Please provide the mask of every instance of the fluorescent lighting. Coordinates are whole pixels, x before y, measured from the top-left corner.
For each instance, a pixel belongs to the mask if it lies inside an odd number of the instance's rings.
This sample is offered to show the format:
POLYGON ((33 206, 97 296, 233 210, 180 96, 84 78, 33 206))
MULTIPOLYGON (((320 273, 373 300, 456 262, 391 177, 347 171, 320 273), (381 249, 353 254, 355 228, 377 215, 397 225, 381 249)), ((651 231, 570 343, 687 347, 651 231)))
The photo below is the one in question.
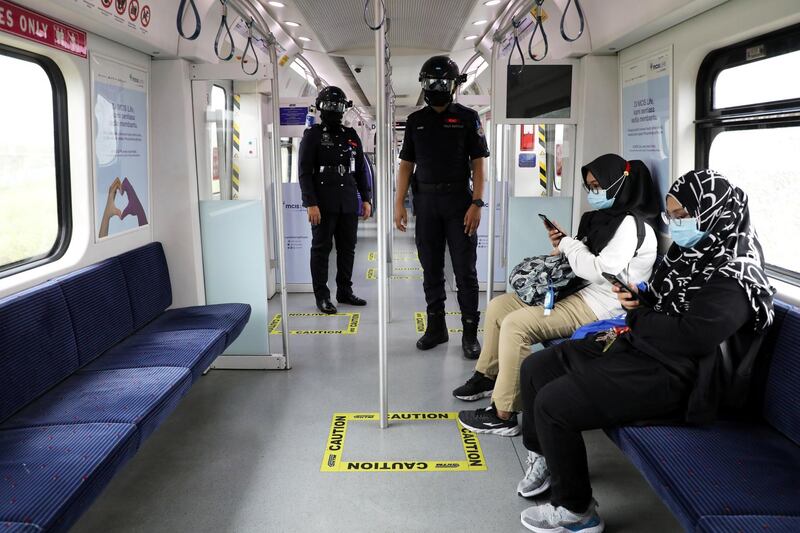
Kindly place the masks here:
POLYGON ((500 0, 491 0, 484 2, 484 5, 488 6, 492 6, 496 5, 500 3, 500 0))
POLYGON ((474 22, 473 21, 473 25, 477 26, 482 25, 487 23, 487 20, 479 20, 474 22))
POLYGON ((302 25, 298 23, 291 21, 286 21, 285 24, 292 27, 299 27, 302 25))
POLYGON ((474 35, 470 35, 466 37, 465 36, 465 40, 472 41, 470 40, 474 40, 478 38, 478 36, 474 35))
POLYGON ((305 42, 309 42, 313 40, 307 37, 301 36, 297 38, 298 39, 305 42))
POLYGON ((274 7, 282 8, 285 7, 285 4, 281 2, 277 1, 269 1, 268 4, 274 7))

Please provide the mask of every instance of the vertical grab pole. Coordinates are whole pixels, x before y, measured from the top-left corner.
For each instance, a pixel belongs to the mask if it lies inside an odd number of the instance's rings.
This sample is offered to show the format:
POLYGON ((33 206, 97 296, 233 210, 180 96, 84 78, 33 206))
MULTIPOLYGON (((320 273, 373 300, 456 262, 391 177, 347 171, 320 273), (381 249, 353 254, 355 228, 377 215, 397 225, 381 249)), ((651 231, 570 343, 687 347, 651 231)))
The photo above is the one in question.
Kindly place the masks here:
POLYGON ((493 296, 494 282, 495 228, 495 195, 497 152, 497 136, 498 122, 496 88, 496 80, 499 43, 493 41, 490 70, 491 76, 491 97, 492 127, 490 133, 490 151, 488 179, 488 205, 489 211, 487 257, 487 273, 486 304, 490 302, 493 296))
MULTIPOLYGON (((380 208, 377 215, 378 237, 378 286, 379 366, 379 384, 380 426, 382 430, 388 427, 388 370, 387 359, 388 343, 387 334, 388 302, 386 226, 388 212, 385 207, 390 185, 387 172, 386 111, 386 41, 384 28, 380 27, 375 33, 376 75, 376 97, 377 143, 375 151, 377 159, 376 170, 381 185, 377 189, 376 203, 380 208)), ((382 1, 374 3, 374 20, 380 20, 385 13, 381 12, 382 1)))
POLYGON ((282 345, 287 369, 291 368, 289 361, 289 323, 286 278, 285 239, 283 213, 284 214, 281 169, 280 112, 279 85, 278 80, 277 42, 272 40, 268 47, 270 60, 272 67, 271 89, 272 97, 272 117, 273 127, 271 169, 273 188, 273 207, 275 214, 278 259, 279 265, 279 280, 280 284, 282 345))

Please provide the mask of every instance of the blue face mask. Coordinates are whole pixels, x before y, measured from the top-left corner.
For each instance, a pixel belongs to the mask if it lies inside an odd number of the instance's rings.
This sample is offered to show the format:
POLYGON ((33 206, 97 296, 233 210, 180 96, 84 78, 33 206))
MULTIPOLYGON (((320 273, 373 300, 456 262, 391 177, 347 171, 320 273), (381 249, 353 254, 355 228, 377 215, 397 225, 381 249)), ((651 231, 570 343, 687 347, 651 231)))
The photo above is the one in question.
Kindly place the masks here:
POLYGON ((706 236, 706 233, 699 230, 698 226, 698 222, 696 218, 685 218, 680 220, 680 226, 674 219, 669 221, 669 230, 672 240, 679 246, 685 248, 691 248, 706 236))
MULTIPOLYGON (((614 204, 616 195, 611 198, 607 198, 607 193, 608 189, 602 189, 595 192, 595 191, 590 190, 588 194, 588 203, 595 209, 605 209, 609 208, 614 204)), ((609 186, 609 190, 616 185, 621 180, 623 180, 627 177, 628 173, 627 170, 621 177, 609 186)), ((618 188, 617 192, 619 192, 618 188)))

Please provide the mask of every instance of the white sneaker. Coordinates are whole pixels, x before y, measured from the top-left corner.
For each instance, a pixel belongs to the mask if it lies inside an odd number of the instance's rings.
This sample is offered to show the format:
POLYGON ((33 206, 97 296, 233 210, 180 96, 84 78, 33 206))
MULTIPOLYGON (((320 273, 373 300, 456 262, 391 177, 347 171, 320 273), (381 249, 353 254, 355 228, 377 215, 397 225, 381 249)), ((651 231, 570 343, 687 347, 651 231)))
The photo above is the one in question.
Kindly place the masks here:
POLYGON ((574 513, 563 507, 555 507, 549 503, 530 507, 521 513, 521 522, 524 527, 537 533, 602 533, 604 529, 604 523, 596 510, 597 503, 593 499, 587 510, 581 514, 574 513))
POLYGON ((526 460, 527 466, 524 478, 518 484, 517 491, 519 495, 528 498, 533 497, 544 492, 550 488, 550 474, 547 466, 545 457, 529 450, 528 455, 526 460))

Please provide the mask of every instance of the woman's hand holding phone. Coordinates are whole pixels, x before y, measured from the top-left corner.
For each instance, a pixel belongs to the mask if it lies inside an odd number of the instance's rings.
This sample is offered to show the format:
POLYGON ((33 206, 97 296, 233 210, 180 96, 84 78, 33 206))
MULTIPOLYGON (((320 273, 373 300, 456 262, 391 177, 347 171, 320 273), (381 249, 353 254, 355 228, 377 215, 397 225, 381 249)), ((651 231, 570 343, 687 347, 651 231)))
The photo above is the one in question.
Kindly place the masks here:
POLYGON ((612 289, 616 294, 621 306, 627 310, 637 309, 640 305, 640 301, 638 297, 638 290, 635 286, 630 286, 622 288, 616 284, 612 284, 612 289))

